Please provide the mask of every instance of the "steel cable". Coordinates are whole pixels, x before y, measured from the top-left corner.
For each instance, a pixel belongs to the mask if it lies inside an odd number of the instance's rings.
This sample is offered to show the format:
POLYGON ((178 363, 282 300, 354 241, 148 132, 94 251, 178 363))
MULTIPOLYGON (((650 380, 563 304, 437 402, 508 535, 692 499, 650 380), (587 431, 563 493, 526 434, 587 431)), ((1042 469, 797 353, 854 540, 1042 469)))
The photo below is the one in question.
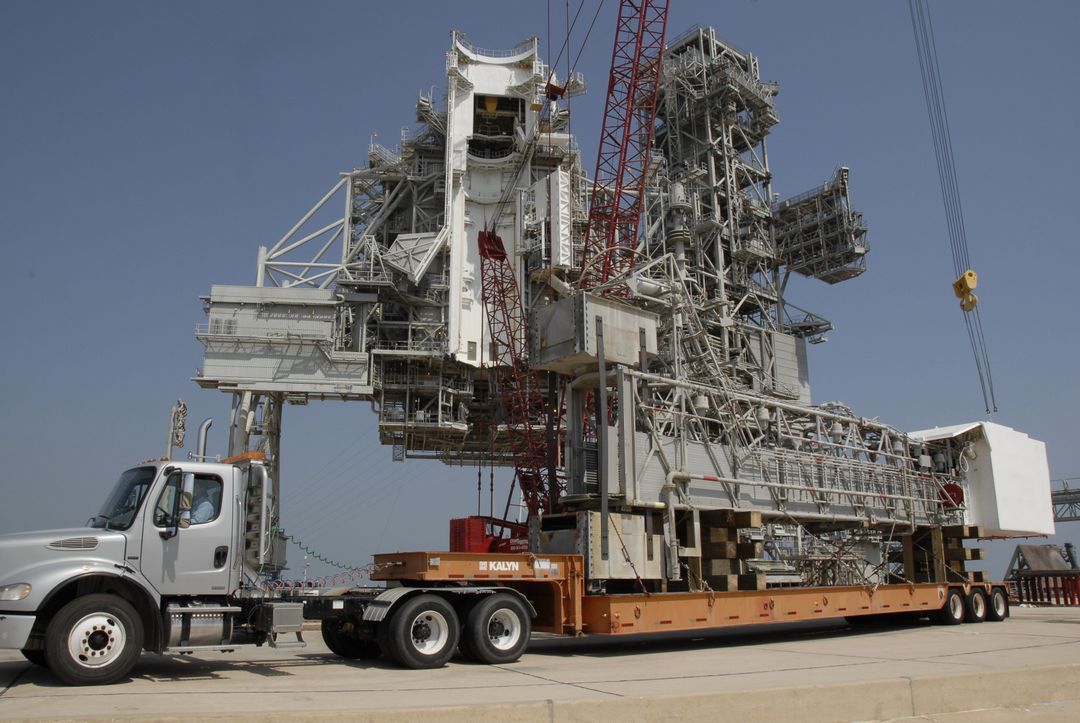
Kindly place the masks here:
MULTIPOLYGON (((953 266, 954 278, 958 279, 972 268, 951 138, 951 134, 932 21, 925 0, 909 0, 909 10, 926 104, 943 203, 953 266)), ((977 375, 986 413, 998 411, 991 371, 989 354, 978 306, 964 307, 964 322, 975 361, 977 375)))

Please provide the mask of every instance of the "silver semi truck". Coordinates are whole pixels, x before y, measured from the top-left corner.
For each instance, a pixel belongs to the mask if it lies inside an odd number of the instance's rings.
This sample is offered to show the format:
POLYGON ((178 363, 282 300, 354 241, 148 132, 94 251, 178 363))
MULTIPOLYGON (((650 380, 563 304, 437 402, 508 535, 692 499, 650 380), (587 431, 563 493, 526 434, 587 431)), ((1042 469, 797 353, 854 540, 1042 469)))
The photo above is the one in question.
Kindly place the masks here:
POLYGON ((491 663, 517 660, 528 641, 534 609, 523 593, 489 583, 447 586, 444 582, 392 581, 386 587, 281 590, 265 582, 284 567, 284 537, 276 530, 277 490, 259 453, 249 453, 218 463, 158 460, 125 470, 100 509, 83 528, 0 535, 0 648, 17 649, 32 663, 48 667, 61 681, 76 685, 112 683, 126 676, 144 650, 160 653, 229 652, 245 645, 303 646, 302 629, 305 619, 321 620, 323 638, 332 652, 347 659, 382 655, 411 668, 440 667, 459 650, 476 661, 491 663))
POLYGON ((231 464, 157 461, 124 471, 97 514, 82 528, 0 535, 0 647, 20 649, 31 662, 50 667, 59 678, 71 684, 109 683, 127 674, 143 650, 184 652, 211 648, 227 650, 244 643, 277 643, 277 635, 302 630, 301 605, 263 598, 250 584, 254 567, 276 555, 264 511, 273 506, 272 491, 264 467, 256 461, 231 464))

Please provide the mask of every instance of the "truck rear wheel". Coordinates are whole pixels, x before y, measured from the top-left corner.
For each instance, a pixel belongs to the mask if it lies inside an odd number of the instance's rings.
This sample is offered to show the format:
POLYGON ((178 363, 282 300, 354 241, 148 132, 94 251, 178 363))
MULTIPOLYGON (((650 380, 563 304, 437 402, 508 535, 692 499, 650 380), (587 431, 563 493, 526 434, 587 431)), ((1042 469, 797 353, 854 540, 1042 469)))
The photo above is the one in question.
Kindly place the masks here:
POLYGON ((405 667, 416 669, 443 667, 452 656, 457 648, 460 632, 460 623, 453 607, 443 598, 429 594, 422 594, 405 600, 380 627, 380 646, 389 657, 405 667))
POLYGON ((981 623, 987 619, 987 609, 988 607, 986 593, 980 588, 973 588, 967 597, 965 604, 965 622, 972 623, 981 623))
POLYGON ((128 675, 141 653, 143 644, 143 632, 138 614, 128 602, 114 595, 106 594, 91 594, 74 600, 63 607, 50 622, 46 630, 46 658, 50 669, 63 682, 73 685, 110 684, 128 675))
POLYGON ((321 624, 322 637, 328 649, 333 653, 343 658, 350 659, 370 659, 378 657, 381 653, 380 645, 375 641, 359 638, 354 635, 350 625, 339 619, 324 619, 321 624))
POLYGON ((965 612, 965 600, 963 595, 960 590, 953 588, 946 593, 945 603, 943 607, 932 616, 933 621, 938 624, 947 625, 956 625, 964 622, 965 612))
POLYGON ((986 620, 994 622, 1003 621, 1008 615, 1009 609, 1008 598, 1004 590, 999 587, 992 588, 988 603, 986 620))
POLYGON ((483 599, 472 607, 468 615, 462 644, 463 652, 471 659, 488 664, 510 663, 519 659, 528 643, 531 630, 531 619, 528 611, 520 599, 510 594, 498 593, 483 599))

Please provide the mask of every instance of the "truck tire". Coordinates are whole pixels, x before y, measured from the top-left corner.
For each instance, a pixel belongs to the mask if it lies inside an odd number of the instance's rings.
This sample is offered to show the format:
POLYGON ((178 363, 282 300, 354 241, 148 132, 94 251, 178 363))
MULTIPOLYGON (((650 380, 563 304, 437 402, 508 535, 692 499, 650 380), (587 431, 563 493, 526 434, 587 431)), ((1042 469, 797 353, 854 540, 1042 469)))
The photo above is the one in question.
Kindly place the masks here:
POLYGON ((512 594, 498 593, 486 597, 474 605, 468 615, 462 642, 462 652, 470 659, 487 664, 498 664, 514 662, 520 658, 528 643, 531 632, 531 616, 522 601, 512 594))
POLYGON ((387 620, 380 624, 380 637, 379 644, 388 657, 405 667, 413 669, 437 668, 445 665, 457 649, 460 632, 460 623, 453 607, 443 598, 429 594, 421 594, 404 600, 387 620))
POLYGON ((947 625, 957 625, 963 623, 965 616, 965 610, 966 606, 964 597, 960 590, 952 588, 948 590, 943 607, 932 616, 933 621, 938 624, 947 625))
POLYGON ((20 651, 26 660, 39 667, 48 667, 44 649, 24 649, 20 651))
POLYGON ((63 607, 47 625, 45 640, 45 652, 49 668, 62 681, 71 685, 92 685, 113 683, 125 677, 130 671, 142 652, 143 632, 138 614, 128 602, 112 594, 93 594, 77 598, 63 607))
POLYGON ((986 619, 987 621, 996 622, 1002 621, 1009 615, 1009 606, 1008 597, 1003 589, 995 586, 992 590, 988 601, 986 619))
POLYGON ((979 623, 984 622, 987 618, 988 606, 987 597, 983 589, 979 588, 973 588, 965 600, 965 622, 972 623, 979 623))
POLYGON ((322 637, 328 649, 333 653, 345 659, 371 659, 379 657, 381 650, 379 645, 376 641, 359 638, 352 634, 350 630, 344 629, 346 622, 339 619, 324 619, 321 624, 322 637))

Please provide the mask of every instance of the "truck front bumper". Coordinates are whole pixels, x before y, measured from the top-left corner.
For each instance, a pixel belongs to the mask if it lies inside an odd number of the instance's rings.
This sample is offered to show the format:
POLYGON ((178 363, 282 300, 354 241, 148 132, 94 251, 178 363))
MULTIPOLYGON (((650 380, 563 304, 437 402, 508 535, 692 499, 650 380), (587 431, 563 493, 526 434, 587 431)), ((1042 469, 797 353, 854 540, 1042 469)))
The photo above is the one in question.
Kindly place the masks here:
POLYGON ((35 615, 27 615, 0 613, 0 649, 20 649, 24 648, 29 637, 35 620, 35 615))

